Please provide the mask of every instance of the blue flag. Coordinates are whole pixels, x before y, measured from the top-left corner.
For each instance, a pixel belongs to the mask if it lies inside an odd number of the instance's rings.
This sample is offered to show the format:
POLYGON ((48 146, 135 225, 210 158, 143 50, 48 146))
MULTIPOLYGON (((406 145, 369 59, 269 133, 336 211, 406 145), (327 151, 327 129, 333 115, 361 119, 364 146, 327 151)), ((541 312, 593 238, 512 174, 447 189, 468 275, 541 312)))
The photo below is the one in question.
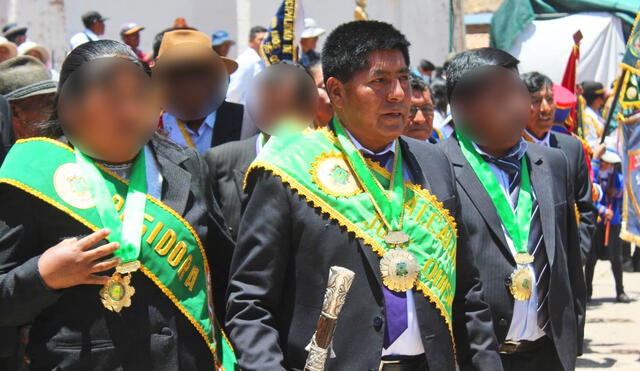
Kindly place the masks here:
POLYGON ((275 15, 269 28, 267 36, 263 41, 260 47, 260 53, 266 65, 275 64, 283 60, 287 60, 297 62, 299 58, 299 51, 298 42, 304 26, 304 18, 302 4, 299 0, 283 0, 275 15))
POLYGON ((627 45, 627 49, 622 62, 623 75, 621 94, 619 100, 619 111, 616 116, 621 125, 621 133, 623 137, 623 173, 625 182, 624 187, 623 216, 621 239, 640 245, 640 203, 638 199, 640 195, 640 67, 640 12, 636 20, 627 45))

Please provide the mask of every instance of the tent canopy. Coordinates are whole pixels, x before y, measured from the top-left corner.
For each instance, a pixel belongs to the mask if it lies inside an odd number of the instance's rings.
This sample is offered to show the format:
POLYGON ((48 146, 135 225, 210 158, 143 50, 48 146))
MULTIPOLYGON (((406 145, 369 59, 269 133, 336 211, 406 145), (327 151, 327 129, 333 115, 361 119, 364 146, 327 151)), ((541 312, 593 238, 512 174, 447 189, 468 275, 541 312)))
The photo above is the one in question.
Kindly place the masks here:
POLYGON ((514 41, 538 15, 567 13, 571 14, 583 12, 610 12, 627 24, 632 25, 636 15, 640 9, 640 1, 636 0, 505 0, 493 16, 490 33, 491 46, 506 50, 510 50, 514 41))

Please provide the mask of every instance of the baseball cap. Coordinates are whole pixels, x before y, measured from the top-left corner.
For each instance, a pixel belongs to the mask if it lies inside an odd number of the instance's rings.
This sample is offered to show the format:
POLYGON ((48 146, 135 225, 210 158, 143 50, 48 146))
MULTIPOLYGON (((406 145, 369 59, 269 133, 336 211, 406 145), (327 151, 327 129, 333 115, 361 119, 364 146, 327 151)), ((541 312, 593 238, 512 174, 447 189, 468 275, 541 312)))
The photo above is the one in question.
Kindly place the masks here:
POLYGON ((124 24, 121 28, 120 33, 122 35, 130 35, 141 31, 145 29, 145 27, 132 22, 124 24))
POLYGON ((219 30, 212 33, 212 46, 218 46, 223 44, 228 41, 232 43, 233 44, 235 44, 235 41, 231 39, 228 32, 224 30, 219 30))

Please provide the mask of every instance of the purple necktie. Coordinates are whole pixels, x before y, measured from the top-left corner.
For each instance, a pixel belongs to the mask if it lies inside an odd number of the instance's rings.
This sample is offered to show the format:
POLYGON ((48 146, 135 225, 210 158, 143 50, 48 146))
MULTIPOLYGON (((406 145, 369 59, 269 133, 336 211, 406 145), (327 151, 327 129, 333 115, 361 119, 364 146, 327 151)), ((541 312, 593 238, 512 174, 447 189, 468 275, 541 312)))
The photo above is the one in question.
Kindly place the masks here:
MULTIPOLYGON (((385 333, 383 345, 385 349, 395 342, 400 335, 406 330, 408 326, 407 313, 406 292, 399 293, 389 290, 386 286, 382 285, 386 309, 386 318, 387 324, 385 328, 385 333)), ((386 153, 377 155, 364 154, 364 156, 376 162, 381 166, 389 170, 390 165, 393 154, 390 150, 386 153)))

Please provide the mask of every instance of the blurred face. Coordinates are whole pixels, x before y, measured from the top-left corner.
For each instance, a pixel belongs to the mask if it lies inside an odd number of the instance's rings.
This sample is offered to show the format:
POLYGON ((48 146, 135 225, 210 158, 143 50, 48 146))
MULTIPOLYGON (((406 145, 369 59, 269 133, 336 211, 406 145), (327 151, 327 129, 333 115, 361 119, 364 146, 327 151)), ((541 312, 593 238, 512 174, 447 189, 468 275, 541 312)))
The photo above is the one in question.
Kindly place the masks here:
POLYGON ((331 121, 334 111, 325 86, 323 73, 321 65, 317 64, 310 70, 317 88, 319 101, 318 102, 318 107, 314 121, 316 127, 325 126, 331 121))
POLYGON ((411 105, 409 119, 409 125, 406 127, 404 135, 423 141, 427 140, 431 137, 433 129, 433 122, 434 108, 431 96, 428 90, 423 91, 413 90, 411 98, 411 105))
POLYGON ((135 49, 139 46, 140 40, 140 34, 141 33, 137 32, 129 35, 121 35, 122 39, 123 42, 127 45, 133 49, 135 49))
POLYGON ((54 100, 55 94, 52 93, 33 96, 15 101, 11 101, 12 122, 15 136, 18 139, 33 137, 38 135, 36 125, 48 121, 54 109, 54 100))
POLYGON ((409 83, 409 70, 402 52, 398 50, 376 50, 368 55, 368 67, 355 73, 349 81, 343 82, 331 76, 327 81, 327 89, 334 108, 341 122, 360 143, 372 151, 378 151, 383 149, 394 140, 403 134, 408 119, 411 102, 411 89, 409 83))
POLYGON ((29 50, 26 54, 31 56, 37 59, 43 63, 44 64, 46 64, 48 62, 41 53, 36 50, 29 50))
POLYGON ((8 48, 4 46, 0 46, 0 63, 9 59, 12 57, 11 51, 8 48))
POLYGON ((527 130, 539 138, 544 137, 548 131, 552 128, 554 121, 556 107, 552 89, 552 86, 545 86, 538 91, 531 94, 531 110, 529 122, 527 125, 527 130))
POLYGON ((221 56, 227 56, 231 47, 234 45, 231 41, 225 41, 222 45, 213 46, 214 52, 215 50, 217 54, 221 56))
POLYGON ((102 21, 95 21, 92 27, 92 31, 97 35, 103 35, 105 32, 105 23, 102 21))
POLYGON ((267 36, 267 32, 260 32, 262 33, 257 33, 255 37, 251 40, 249 42, 249 46, 253 49, 257 51, 258 51, 259 48, 262 42, 265 38, 267 36))
POLYGON ((204 118, 217 109, 224 100, 228 86, 228 73, 222 61, 217 58, 209 63, 199 62, 169 67, 164 71, 158 74, 154 74, 154 78, 158 78, 161 87, 163 108, 172 115, 184 121, 190 121, 204 118))
POLYGON ((453 117, 457 127, 474 142, 481 146, 503 150, 510 149, 520 140, 522 133, 528 122, 531 110, 531 99, 529 93, 519 77, 517 71, 499 67, 489 69, 470 87, 461 92, 457 87, 454 92, 450 103, 452 108, 453 117))
POLYGON ((248 96, 247 107, 249 114, 261 131, 270 134, 274 134, 276 126, 284 121, 292 121, 306 126, 313 121, 316 112, 317 100, 315 98, 307 105, 301 104, 297 94, 294 82, 285 82, 272 86, 265 85, 255 88, 258 90, 248 96))
POLYGON ((319 37, 314 37, 312 38, 304 38, 300 40, 300 44, 303 52, 306 52, 310 50, 315 50, 319 37))
POLYGON ((158 99, 149 77, 138 67, 128 61, 124 61, 114 66, 98 65, 83 66, 94 68, 77 77, 90 79, 82 83, 81 91, 67 91, 67 86, 75 76, 74 75, 65 83, 59 99, 58 110, 63 130, 68 139, 83 152, 96 159, 111 162, 124 162, 132 160, 150 139, 156 129, 159 109, 158 99))

